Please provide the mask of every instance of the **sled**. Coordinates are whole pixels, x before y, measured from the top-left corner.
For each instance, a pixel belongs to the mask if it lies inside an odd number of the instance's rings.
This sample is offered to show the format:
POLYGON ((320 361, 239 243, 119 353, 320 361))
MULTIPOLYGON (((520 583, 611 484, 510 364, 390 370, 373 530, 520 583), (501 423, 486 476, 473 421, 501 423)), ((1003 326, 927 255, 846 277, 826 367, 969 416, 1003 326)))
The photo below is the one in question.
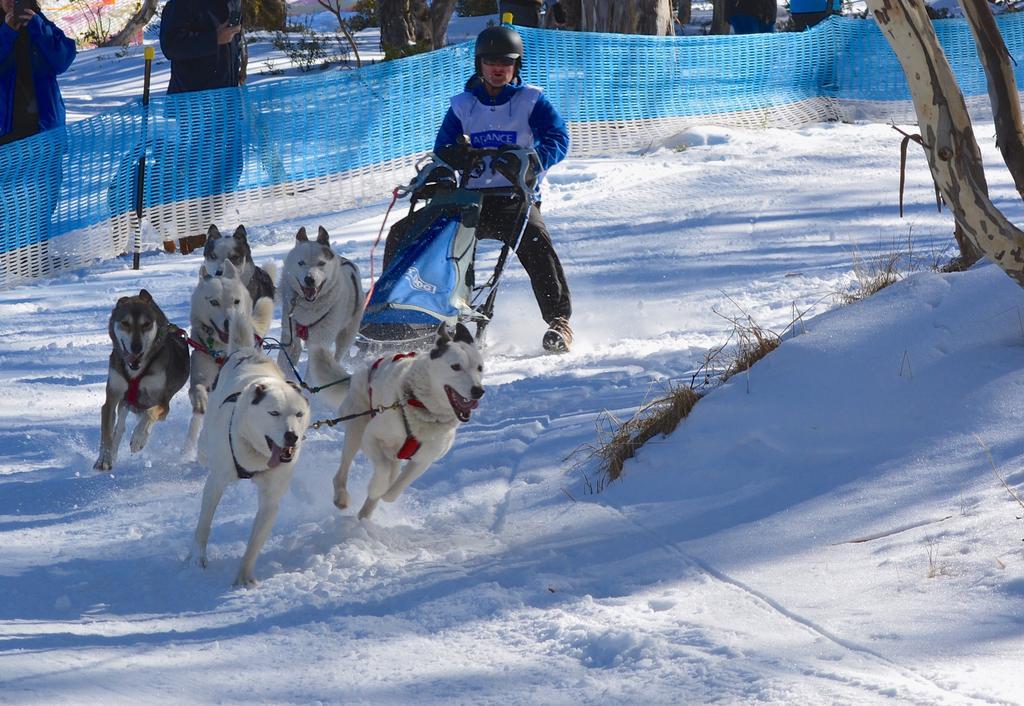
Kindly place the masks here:
POLYGON ((469 163, 460 172, 434 154, 417 164, 417 175, 408 185, 398 190, 398 197, 410 195, 410 204, 401 245, 375 282, 360 325, 357 343, 363 350, 412 349, 430 347, 439 325, 475 324, 477 345, 482 345, 486 329, 492 317, 501 276, 510 251, 517 248, 535 200, 534 188, 527 186, 528 171, 536 156, 532 149, 523 148, 505 149, 518 158, 518 173, 502 173, 513 185, 503 189, 487 189, 487 195, 505 195, 518 198, 520 205, 518 216, 511 230, 516 235, 512 242, 503 241, 493 271, 483 284, 475 285, 477 245, 476 229, 481 213, 483 193, 464 187, 474 170, 483 168, 500 150, 493 148, 466 148, 471 155, 469 163))

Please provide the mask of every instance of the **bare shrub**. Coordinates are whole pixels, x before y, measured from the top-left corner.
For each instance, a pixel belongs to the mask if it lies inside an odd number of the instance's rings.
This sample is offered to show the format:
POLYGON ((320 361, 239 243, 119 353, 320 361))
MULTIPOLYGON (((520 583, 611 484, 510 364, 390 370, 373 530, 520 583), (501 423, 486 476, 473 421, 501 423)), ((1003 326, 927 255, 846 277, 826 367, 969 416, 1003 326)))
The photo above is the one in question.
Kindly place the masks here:
POLYGON ((595 443, 583 446, 574 451, 570 456, 579 458, 576 467, 582 474, 588 493, 599 493, 609 484, 621 476, 625 462, 634 456, 637 450, 653 438, 670 434, 691 411, 700 398, 699 394, 687 385, 671 386, 666 395, 640 407, 628 421, 620 422, 611 412, 604 412, 597 419, 597 438, 595 443), (597 476, 592 478, 585 469, 595 458, 598 462, 597 476))

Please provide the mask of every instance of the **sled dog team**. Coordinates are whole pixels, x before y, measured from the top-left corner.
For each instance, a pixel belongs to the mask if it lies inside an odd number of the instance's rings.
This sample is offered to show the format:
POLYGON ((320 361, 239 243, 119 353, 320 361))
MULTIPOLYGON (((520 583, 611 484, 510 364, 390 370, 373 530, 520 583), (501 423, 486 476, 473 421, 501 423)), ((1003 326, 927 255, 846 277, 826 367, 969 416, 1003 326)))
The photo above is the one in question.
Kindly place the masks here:
POLYGON ((297 463, 310 417, 310 405, 293 378, 303 345, 307 347, 309 379, 312 385, 328 385, 321 395, 345 418, 344 445, 334 484, 334 504, 341 510, 351 503, 347 485, 350 464, 361 449, 374 468, 359 518, 369 519, 380 500, 393 503, 410 483, 451 448, 459 423, 467 421, 483 395, 481 355, 467 329, 459 323, 451 335, 442 324, 430 352, 390 355, 367 363, 349 375, 339 362, 355 340, 365 301, 357 266, 332 250, 327 231, 321 227, 314 241, 301 228, 275 288, 273 269, 254 265, 244 227, 225 237, 212 225, 207 234, 202 266, 191 298, 190 335, 172 325, 147 290, 117 300, 107 326, 112 343, 101 423, 100 451, 93 468, 106 472, 113 468, 129 411, 140 417, 128 445, 134 454, 144 448, 154 423, 166 419, 171 399, 188 381, 192 415, 183 447, 186 460, 197 458, 208 468, 192 557, 204 568, 213 515, 228 484, 251 478, 258 490, 258 508, 235 583, 245 586, 255 585, 255 561, 270 532, 297 463), (261 343, 273 319, 275 290, 282 303, 281 344, 276 363, 264 353, 261 343))

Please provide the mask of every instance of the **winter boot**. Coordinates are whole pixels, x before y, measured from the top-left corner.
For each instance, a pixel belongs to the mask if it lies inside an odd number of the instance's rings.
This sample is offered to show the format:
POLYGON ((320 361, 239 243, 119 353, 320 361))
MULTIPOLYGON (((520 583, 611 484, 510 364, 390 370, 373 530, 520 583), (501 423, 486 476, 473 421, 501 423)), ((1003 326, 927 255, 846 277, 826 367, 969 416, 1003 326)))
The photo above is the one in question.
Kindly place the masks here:
POLYGON ((547 351, 557 353, 565 353, 569 351, 573 338, 573 334, 567 318, 563 317, 555 317, 549 324, 549 328, 544 334, 542 342, 543 348, 547 351))

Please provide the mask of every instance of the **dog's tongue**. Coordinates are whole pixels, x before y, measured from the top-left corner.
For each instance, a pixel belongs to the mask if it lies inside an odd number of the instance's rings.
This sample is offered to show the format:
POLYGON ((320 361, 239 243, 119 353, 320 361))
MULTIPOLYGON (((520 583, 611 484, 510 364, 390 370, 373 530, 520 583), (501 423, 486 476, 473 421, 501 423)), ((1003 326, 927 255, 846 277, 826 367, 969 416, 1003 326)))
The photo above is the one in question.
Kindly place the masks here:
POLYGON ((446 387, 450 403, 455 411, 458 418, 464 422, 470 418, 472 410, 476 409, 479 403, 476 399, 467 399, 463 397, 451 387, 446 387))
POLYGON ((304 297, 309 301, 311 301, 316 298, 317 291, 315 287, 307 287, 303 286, 302 289, 304 297))
POLYGON ((269 447, 270 445, 271 456, 268 462, 268 468, 275 468, 283 463, 288 463, 292 461, 294 453, 294 447, 281 447, 267 437, 269 447))

